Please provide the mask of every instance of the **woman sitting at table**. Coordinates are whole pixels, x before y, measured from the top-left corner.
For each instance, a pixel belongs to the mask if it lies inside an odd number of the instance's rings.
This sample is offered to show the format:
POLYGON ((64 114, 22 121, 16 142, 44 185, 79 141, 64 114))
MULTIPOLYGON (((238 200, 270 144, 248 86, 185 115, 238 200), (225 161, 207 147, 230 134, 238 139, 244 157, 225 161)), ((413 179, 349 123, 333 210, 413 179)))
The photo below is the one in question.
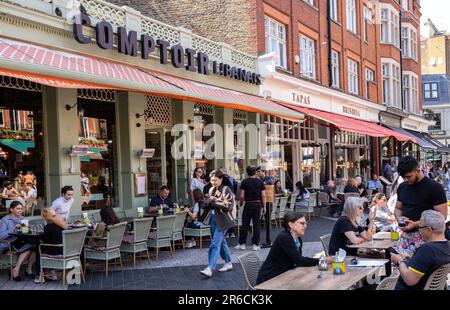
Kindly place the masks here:
POLYGON ((280 180, 276 180, 274 184, 274 187, 275 197, 284 197, 285 195, 284 188, 283 190, 281 182, 280 180))
MULTIPOLYGON (((43 208, 41 215, 44 219, 46 224, 44 228, 44 232, 42 238, 43 243, 48 244, 62 244, 62 232, 68 228, 68 225, 64 218, 60 215, 56 214, 56 211, 52 208, 43 208)), ((55 256, 62 255, 62 247, 41 246, 41 255, 50 256, 55 256)), ((57 278, 55 270, 52 270, 50 275, 46 275, 42 282, 45 282, 45 279, 48 280, 52 281, 57 280, 57 278)), ((40 277, 35 277, 35 283, 40 283, 40 277)), ((37 270, 40 270, 40 266, 36 266, 37 270)), ((43 274, 39 276, 43 276, 43 274)))
POLYGON ((349 248, 348 245, 359 244, 367 240, 372 240, 372 235, 365 231, 359 224, 363 215, 363 209, 364 199, 357 197, 350 197, 345 201, 343 212, 335 224, 333 228, 329 245, 329 251, 330 255, 334 254, 341 248, 347 252, 347 255, 356 255, 358 249, 349 248))
MULTIPOLYGON (((107 234, 107 225, 114 225, 120 223, 114 211, 112 206, 103 206, 100 211, 101 221, 95 226, 94 231, 87 245, 87 247, 95 249, 104 249, 106 246, 106 240, 105 238, 107 234)), ((128 241, 130 235, 125 233, 124 240, 128 241)))
POLYGON ((357 186, 356 181, 354 178, 349 178, 346 185, 344 189, 344 193, 356 193, 360 194, 360 192, 357 186))
POLYGON ((396 222, 394 215, 389 209, 387 205, 387 201, 386 196, 382 193, 377 193, 372 200, 370 216, 369 216, 371 223, 374 223, 377 231, 381 231, 385 232, 390 230, 391 225, 396 222))
POLYGON ((301 181, 299 181, 295 184, 296 188, 296 191, 291 194, 297 196, 297 200, 295 204, 296 207, 306 207, 310 204, 309 203, 308 199, 310 198, 310 194, 308 190, 306 189, 301 181))
POLYGON ((31 251, 32 244, 24 242, 23 240, 8 234, 16 232, 21 226, 23 208, 22 204, 18 201, 13 201, 10 205, 9 210, 9 214, 3 217, 0 221, 0 240, 5 240, 6 242, 0 242, 0 254, 8 249, 8 241, 12 251, 18 255, 17 263, 13 269, 13 273, 12 276, 14 281, 21 281, 20 272, 21 265, 28 259, 27 271, 25 273, 27 277, 35 277, 32 271, 32 267, 35 260, 35 253, 31 251))
MULTIPOLYGON (((302 254, 302 237, 304 236, 307 225, 306 219, 304 214, 297 212, 287 212, 284 216, 283 226, 286 229, 280 233, 275 240, 266 259, 258 273, 257 280, 257 285, 277 276, 291 269, 298 267, 316 266, 320 260, 314 258, 304 257, 302 254)), ((327 263, 332 263, 333 257, 327 258, 327 263)))
MULTIPOLYGON (((187 217, 186 222, 186 227, 196 229, 200 229, 201 225, 198 221, 198 218, 200 214, 200 210, 203 208, 204 200, 204 195, 202 190, 198 188, 192 191, 194 199, 194 205, 192 209, 188 209, 187 217)), ((186 248, 191 248, 196 246, 196 242, 194 237, 186 244, 186 248)))

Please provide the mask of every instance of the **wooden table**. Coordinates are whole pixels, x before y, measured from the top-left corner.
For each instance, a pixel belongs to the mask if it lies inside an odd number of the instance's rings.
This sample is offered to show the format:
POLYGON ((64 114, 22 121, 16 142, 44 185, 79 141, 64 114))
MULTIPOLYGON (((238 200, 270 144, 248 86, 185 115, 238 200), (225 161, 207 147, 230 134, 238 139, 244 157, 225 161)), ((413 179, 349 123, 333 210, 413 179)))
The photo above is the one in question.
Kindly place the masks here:
POLYGON ((380 267, 348 267, 351 257, 346 258, 346 270, 345 274, 338 275, 334 275, 330 264, 327 271, 319 271, 317 266, 311 267, 300 267, 288 271, 278 276, 256 286, 256 289, 261 290, 348 290, 355 284, 364 279, 368 276, 378 271, 380 267))
POLYGON ((363 249, 371 249, 384 250, 385 254, 385 258, 389 260, 387 264, 386 265, 386 276, 390 276, 392 272, 391 257, 390 252, 388 249, 397 245, 397 241, 392 240, 388 239, 390 240, 379 240, 365 241, 359 244, 351 245, 347 246, 350 248, 363 249))

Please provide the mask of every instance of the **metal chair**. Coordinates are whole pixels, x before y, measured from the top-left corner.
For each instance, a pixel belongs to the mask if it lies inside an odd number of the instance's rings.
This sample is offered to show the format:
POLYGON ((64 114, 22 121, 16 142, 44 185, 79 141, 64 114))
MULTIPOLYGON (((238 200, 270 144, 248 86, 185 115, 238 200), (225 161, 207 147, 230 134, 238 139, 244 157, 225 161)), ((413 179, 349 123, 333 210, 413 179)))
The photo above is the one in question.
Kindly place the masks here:
POLYGON ((126 222, 122 222, 114 225, 108 225, 107 229, 106 244, 105 248, 85 248, 85 260, 89 259, 96 260, 105 261, 105 268, 106 276, 108 276, 109 261, 113 259, 119 259, 119 263, 122 268, 122 263, 120 249, 127 223, 126 222))
POLYGON ((278 208, 277 209, 277 214, 276 218, 278 222, 279 225, 281 225, 281 221, 283 220, 285 212, 289 197, 281 197, 279 203, 280 207, 278 208))
POLYGON ((133 219, 133 231, 125 233, 129 235, 133 238, 124 238, 120 247, 121 252, 129 253, 133 253, 133 267, 136 268, 136 253, 146 252, 148 260, 150 264, 150 259, 148 249, 146 244, 151 226, 153 218, 143 218, 139 219, 133 219))
POLYGON ((173 225, 176 218, 175 214, 170 216, 161 216, 156 218, 156 228, 151 228, 156 230, 156 239, 147 239, 147 247, 156 248, 156 258, 158 261, 159 252, 159 248, 166 247, 170 247, 170 252, 173 253, 172 248, 171 240, 173 225))
POLYGON ((181 240, 182 245, 184 250, 185 248, 185 244, 183 236, 183 232, 184 224, 186 219, 187 211, 183 211, 175 214, 176 217, 174 222, 173 225, 172 231, 171 240, 173 244, 173 250, 175 253, 175 242, 181 240))
POLYGON ((278 227, 277 219, 278 213, 278 207, 280 204, 280 200, 282 199, 278 197, 274 199, 274 201, 271 214, 270 215, 270 223, 267 223, 267 225, 271 225, 273 220, 275 223, 276 227, 278 227))
POLYGON ((287 209, 289 209, 289 211, 294 211, 295 209, 295 205, 297 198, 298 195, 294 194, 293 193, 290 197, 290 199, 287 209))
POLYGON ((309 221, 310 219, 311 212, 314 216, 314 207, 317 206, 317 193, 311 193, 309 198, 308 199, 308 206, 298 206, 296 207, 296 211, 306 214, 307 214, 308 218, 309 221))
POLYGON ((337 205, 333 203, 330 203, 330 198, 328 194, 324 192, 320 192, 319 191, 318 196, 320 203, 319 209, 319 213, 318 217, 320 217, 322 210, 324 207, 329 209, 332 205, 337 205))
POLYGON ((394 290, 397 282, 399 278, 400 274, 397 268, 393 274, 392 272, 391 276, 385 278, 380 282, 376 288, 376 290, 394 290))
POLYGON ((17 261, 18 256, 16 255, 12 249, 9 241, 5 240, 0 240, 0 244, 3 244, 2 243, 7 245, 7 250, 4 254, 0 254, 0 269, 9 269, 10 273, 11 281, 13 281, 13 268, 17 261))
POLYGON ((79 263, 81 275, 84 281, 85 281, 83 269, 81 266, 80 256, 82 252, 88 228, 79 228, 77 229, 64 230, 62 233, 62 244, 40 244, 38 249, 40 257, 40 270, 39 277, 42 285, 44 281, 44 269, 53 269, 62 270, 63 272, 62 281, 64 287, 65 285, 66 271, 69 262, 76 261, 79 263), (42 247, 49 247, 62 248, 62 255, 51 255, 42 253, 42 247))
POLYGON ((450 263, 440 267, 431 274, 425 285, 424 290, 445 290, 445 288, 447 284, 447 278, 448 274, 450 271, 450 263))
POLYGON ((241 265, 244 275, 244 279, 248 290, 255 290, 256 282, 258 273, 262 265, 262 263, 258 256, 254 253, 250 252, 237 258, 239 262, 241 265))
POLYGON ((211 226, 205 225, 201 223, 200 224, 200 228, 191 228, 185 227, 183 228, 184 240, 184 244, 186 241, 186 237, 190 237, 199 238, 200 249, 202 249, 202 242, 204 237, 209 237, 211 240, 211 226))
POLYGON ((329 250, 328 252, 330 240, 331 238, 331 234, 325 234, 327 235, 320 236, 320 239, 326 256, 329 256, 329 250))

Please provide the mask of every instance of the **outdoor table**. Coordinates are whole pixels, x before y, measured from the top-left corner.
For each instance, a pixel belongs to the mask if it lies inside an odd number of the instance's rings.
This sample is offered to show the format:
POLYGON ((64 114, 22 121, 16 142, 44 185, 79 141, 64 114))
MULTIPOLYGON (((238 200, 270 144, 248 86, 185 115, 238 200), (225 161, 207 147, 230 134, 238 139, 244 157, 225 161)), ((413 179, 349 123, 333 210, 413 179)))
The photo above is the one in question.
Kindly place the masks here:
POLYGON ((391 232, 379 232, 373 235, 373 240, 391 240, 390 233, 391 232))
MULTIPOLYGON (((309 267, 298 267, 288 271, 256 286, 256 290, 348 290, 355 284, 364 279, 368 276, 379 270, 380 266, 370 267, 349 267, 348 265, 353 257, 346 257, 346 273, 338 275, 334 275, 330 264, 327 271, 319 271, 317 266, 309 267)), ((375 260, 378 261, 383 261, 387 264, 387 260, 375 260)))
POLYGON ((17 232, 9 233, 10 236, 14 236, 29 243, 33 244, 35 251, 36 251, 35 266, 37 266, 38 262, 37 264, 38 259, 40 259, 38 254, 38 250, 41 239, 44 233, 42 232, 31 232, 27 233, 17 232))
POLYGON ((390 251, 388 249, 397 245, 397 241, 391 240, 372 240, 370 241, 365 241, 359 244, 354 245, 350 245, 347 247, 351 248, 362 249, 373 249, 384 250, 385 254, 385 258, 389 260, 388 261, 386 265, 386 276, 390 276, 392 271, 390 251))

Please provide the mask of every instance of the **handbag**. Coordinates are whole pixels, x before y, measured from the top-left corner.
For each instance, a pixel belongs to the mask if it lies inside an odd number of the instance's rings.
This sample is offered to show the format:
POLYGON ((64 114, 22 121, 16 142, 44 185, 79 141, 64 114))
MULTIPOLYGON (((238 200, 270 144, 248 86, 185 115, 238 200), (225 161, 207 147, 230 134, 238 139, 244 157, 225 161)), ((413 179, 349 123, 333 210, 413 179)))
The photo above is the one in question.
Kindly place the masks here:
POLYGON ((203 208, 203 212, 200 215, 198 219, 198 222, 202 223, 205 225, 210 225, 210 221, 212 208, 208 206, 206 206, 203 208))

